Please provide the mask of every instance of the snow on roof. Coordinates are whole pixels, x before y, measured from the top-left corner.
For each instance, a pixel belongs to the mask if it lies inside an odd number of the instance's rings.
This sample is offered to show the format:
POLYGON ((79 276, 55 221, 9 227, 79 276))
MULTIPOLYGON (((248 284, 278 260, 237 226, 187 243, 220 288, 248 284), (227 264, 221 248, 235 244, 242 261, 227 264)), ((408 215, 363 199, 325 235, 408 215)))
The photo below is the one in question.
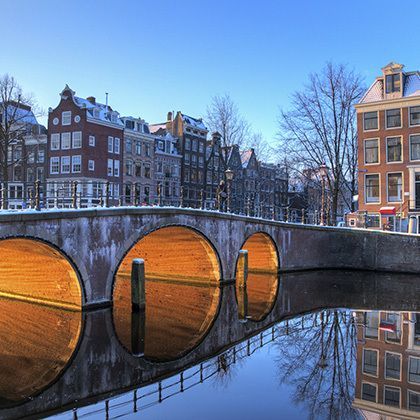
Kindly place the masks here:
MULTIPOLYGON (((414 72, 404 73, 403 92, 403 97, 420 96, 420 72, 414 72)), ((376 102, 380 101, 384 99, 384 83, 382 78, 379 78, 374 81, 360 101, 360 103, 367 103, 376 102)))
POLYGON ((149 129, 152 134, 153 134, 159 131, 160 130, 166 130, 166 123, 157 123, 155 124, 149 124, 149 129))
POLYGON ((240 154, 242 165, 243 168, 246 168, 248 165, 253 153, 252 149, 248 149, 250 150, 241 151, 240 154))
POLYGON ((194 127, 200 129, 208 131, 207 130, 207 129, 202 120, 203 119, 198 119, 182 114, 182 118, 184 122, 194 127))
POLYGON ((119 119, 119 112, 113 111, 111 107, 97 102, 93 103, 86 99, 80 97, 74 96, 74 99, 77 105, 82 108, 86 108, 88 112, 90 117, 99 120, 108 122, 119 125, 123 127, 124 126, 123 122, 119 119))

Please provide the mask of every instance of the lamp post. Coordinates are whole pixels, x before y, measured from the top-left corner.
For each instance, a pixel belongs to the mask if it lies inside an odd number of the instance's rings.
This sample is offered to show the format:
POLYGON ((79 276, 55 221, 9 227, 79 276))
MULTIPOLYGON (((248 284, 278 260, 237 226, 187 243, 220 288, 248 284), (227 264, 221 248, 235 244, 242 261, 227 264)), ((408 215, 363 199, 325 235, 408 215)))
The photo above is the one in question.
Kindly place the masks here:
POLYGON ((321 216, 320 225, 323 226, 325 225, 325 179, 327 175, 328 168, 325 164, 321 164, 319 168, 319 173, 321 177, 321 216))
POLYGON ((228 169, 225 171, 225 175, 227 183, 227 212, 231 213, 231 184, 233 180, 234 176, 234 172, 230 169, 228 169))

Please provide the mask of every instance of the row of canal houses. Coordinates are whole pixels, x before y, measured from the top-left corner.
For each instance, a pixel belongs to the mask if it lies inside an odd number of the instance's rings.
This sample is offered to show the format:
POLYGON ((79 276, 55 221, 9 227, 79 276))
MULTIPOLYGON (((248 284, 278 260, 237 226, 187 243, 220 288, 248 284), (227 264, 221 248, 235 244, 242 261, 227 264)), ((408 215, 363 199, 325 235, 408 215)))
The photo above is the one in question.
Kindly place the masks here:
MULTIPOLYGON (((202 119, 194 118, 179 112, 168 112, 166 122, 150 125, 142 119, 129 116, 123 117, 107 103, 98 103, 94 97, 81 98, 67 84, 61 93, 58 106, 48 111, 48 131, 40 127, 30 159, 22 159, 13 168, 9 177, 9 207, 24 208, 33 192, 34 181, 40 179, 44 205, 48 207, 70 207, 74 196, 78 197, 78 206, 85 207, 99 205, 107 197, 109 204, 142 205, 146 204, 179 205, 197 207, 203 204, 208 208, 216 207, 221 183, 226 182, 226 169, 234 176, 230 183, 232 210, 241 210, 251 203, 255 211, 268 213, 287 205, 288 180, 285 170, 278 165, 268 164, 259 161, 253 149, 243 151, 237 146, 223 147, 220 133, 209 133, 202 119)), ((25 144, 30 147, 30 137, 25 144)))

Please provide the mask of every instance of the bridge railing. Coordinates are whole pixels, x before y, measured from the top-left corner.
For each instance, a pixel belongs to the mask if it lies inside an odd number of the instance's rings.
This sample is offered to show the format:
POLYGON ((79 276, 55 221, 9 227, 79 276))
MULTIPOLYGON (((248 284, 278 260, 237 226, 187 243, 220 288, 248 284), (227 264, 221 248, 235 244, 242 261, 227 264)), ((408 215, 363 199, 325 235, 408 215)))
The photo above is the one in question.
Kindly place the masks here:
POLYGON ((272 220, 309 224, 322 224, 322 218, 320 212, 303 209, 293 209, 286 205, 275 203, 271 200, 259 200, 250 194, 239 195, 201 191, 187 191, 183 187, 172 191, 158 183, 156 191, 141 192, 140 186, 132 183, 115 183, 100 181, 82 181, 62 180, 58 181, 4 182, 0 184, 0 210, 21 211, 29 210, 44 211, 50 209, 69 209, 128 206, 138 207, 147 206, 182 207, 216 211, 236 214, 272 220))

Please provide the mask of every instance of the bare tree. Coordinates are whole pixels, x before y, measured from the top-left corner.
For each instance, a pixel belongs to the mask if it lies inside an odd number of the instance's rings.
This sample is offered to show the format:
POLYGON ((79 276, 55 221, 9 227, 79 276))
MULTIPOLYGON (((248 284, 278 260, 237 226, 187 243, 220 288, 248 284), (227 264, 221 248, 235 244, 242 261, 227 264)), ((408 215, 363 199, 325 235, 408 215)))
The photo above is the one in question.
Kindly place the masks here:
POLYGON ((326 164, 329 169, 327 177, 327 189, 330 195, 332 223, 336 223, 339 196, 343 191, 343 186, 349 179, 354 193, 356 189, 357 151, 356 123, 354 105, 361 97, 364 91, 361 77, 350 70, 344 65, 336 65, 328 63, 320 74, 311 74, 308 84, 303 91, 293 93, 291 111, 281 111, 279 121, 280 135, 280 144, 282 152, 297 169, 304 170, 310 170, 316 174, 321 165, 326 164))
POLYGON ((248 148, 253 148, 256 154, 258 160, 263 162, 267 162, 271 160, 272 152, 272 148, 266 140, 263 137, 261 132, 256 132, 251 134, 245 142, 244 146, 248 148))
POLYGON ((212 132, 216 131, 220 133, 222 137, 223 146, 231 146, 235 144, 239 145, 239 147, 243 146, 249 135, 249 124, 240 114, 237 106, 228 94, 212 97, 211 102, 207 109, 207 117, 206 122, 210 131, 212 132))
MULTIPOLYGON (((26 159, 25 147, 25 139, 28 134, 34 134, 33 129, 37 126, 35 113, 41 115, 32 96, 23 94, 22 89, 14 78, 6 74, 0 77, 0 176, 0 180, 6 187, 9 180, 9 168, 17 164, 26 159), (13 153, 13 151, 19 151, 19 153, 13 153)), ((7 200, 6 195, 3 195, 3 200, 7 200)))

